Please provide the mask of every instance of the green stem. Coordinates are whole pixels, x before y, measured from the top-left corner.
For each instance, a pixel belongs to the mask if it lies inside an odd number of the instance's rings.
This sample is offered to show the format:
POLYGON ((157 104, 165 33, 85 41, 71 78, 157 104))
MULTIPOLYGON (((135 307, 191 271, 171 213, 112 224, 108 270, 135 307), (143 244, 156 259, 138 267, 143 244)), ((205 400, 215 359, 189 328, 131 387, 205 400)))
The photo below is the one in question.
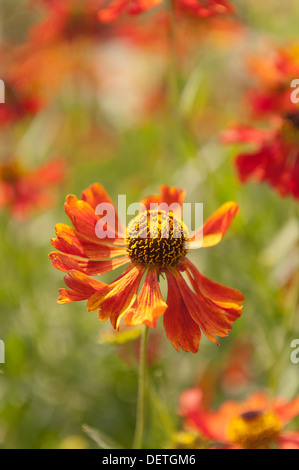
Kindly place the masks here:
POLYGON ((145 398, 147 375, 147 371, 146 350, 148 334, 148 327, 145 325, 142 335, 140 348, 139 369, 138 395, 137 404, 136 424, 135 429, 135 433, 133 443, 133 449, 141 449, 144 431, 145 405, 145 398))

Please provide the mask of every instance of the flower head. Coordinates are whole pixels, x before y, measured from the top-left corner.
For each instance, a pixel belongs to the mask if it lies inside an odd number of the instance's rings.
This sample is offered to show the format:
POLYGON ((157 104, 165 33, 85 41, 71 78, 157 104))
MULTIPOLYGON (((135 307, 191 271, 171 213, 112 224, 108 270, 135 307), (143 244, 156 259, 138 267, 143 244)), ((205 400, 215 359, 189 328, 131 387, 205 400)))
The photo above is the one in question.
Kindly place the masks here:
POLYGON ((244 143, 253 144, 256 148, 248 152, 240 153, 236 159, 236 167, 241 181, 265 181, 273 187, 283 196, 290 196, 299 199, 299 115, 298 104, 291 99, 294 91, 291 87, 296 71, 299 73, 299 54, 280 51, 273 60, 264 64, 263 68, 257 67, 257 72, 261 77, 260 87, 256 90, 250 90, 249 97, 252 114, 256 118, 267 119, 267 126, 259 129, 249 125, 239 125, 225 131, 222 135, 222 140, 227 143, 244 143))
POLYGON ((291 432, 284 429, 287 423, 299 414, 299 396, 289 402, 282 398, 271 399, 263 392, 256 392, 242 402, 228 401, 224 402, 217 411, 210 411, 205 409, 202 404, 202 391, 198 388, 192 388, 182 394, 180 400, 180 414, 185 420, 185 426, 198 432, 204 437, 215 443, 224 445, 228 448, 240 448, 255 449, 280 447, 281 448, 299 448, 299 432, 291 432))
MULTIPOLYGON (((179 14, 183 13, 184 14, 191 15, 202 18, 205 18, 228 13, 232 13, 234 9, 231 3, 227 0, 175 0, 174 5, 175 11, 179 14)), ((126 13, 132 15, 140 14, 163 3, 163 0, 114 0, 106 7, 101 9, 98 16, 100 21, 104 23, 111 22, 118 18, 121 14, 126 13)))
POLYGON ((37 40, 43 43, 47 43, 59 40, 72 40, 80 38, 89 38, 106 37, 111 28, 105 25, 101 25, 98 21, 97 14, 98 10, 103 6, 103 0, 70 0, 65 0, 62 2, 59 0, 37 0, 47 8, 47 17, 35 25, 30 31, 30 35, 33 41, 37 40))
POLYGON ((94 184, 82 192, 81 199, 77 199, 73 194, 66 197, 65 210, 75 228, 60 223, 56 227, 57 238, 52 240, 52 245, 60 252, 53 252, 49 255, 55 268, 62 270, 68 274, 64 279, 68 289, 60 289, 59 303, 87 300, 88 311, 98 311, 100 320, 104 321, 109 319, 114 328, 118 328, 122 320, 129 326, 144 324, 154 328, 159 317, 164 315, 164 327, 168 338, 177 350, 197 352, 202 331, 211 342, 218 343, 215 336, 227 336, 233 322, 240 316, 244 297, 239 291, 216 283, 203 276, 186 256, 189 249, 202 246, 206 247, 216 245, 222 238, 238 211, 237 203, 229 202, 220 207, 191 238, 181 218, 184 191, 166 186, 161 186, 161 193, 141 200, 143 209, 129 224, 126 230, 119 220, 112 202, 102 186, 98 184, 94 184), (108 285, 90 276, 103 274, 128 264, 124 272, 115 280, 108 285), (112 217, 108 220, 98 212, 97 206, 102 203, 114 208, 112 217), (159 276, 166 276, 168 291, 166 302, 162 296, 159 285, 159 276), (160 208, 162 203, 172 207, 169 211, 160 208), (109 237, 103 238, 99 232, 101 227, 109 237), (202 242, 198 241, 197 233, 202 233, 202 242), (182 276, 183 271, 186 275, 189 283, 182 276), (157 205, 159 209, 147 209, 157 205), (144 281, 138 294, 143 277, 144 281))
POLYGON ((65 162, 61 160, 54 160, 39 167, 32 169, 25 169, 17 160, 13 159, 6 163, 0 165, 0 208, 8 208, 16 219, 27 219, 32 213, 38 209, 49 207, 54 203, 53 187, 63 181, 65 174, 65 162))

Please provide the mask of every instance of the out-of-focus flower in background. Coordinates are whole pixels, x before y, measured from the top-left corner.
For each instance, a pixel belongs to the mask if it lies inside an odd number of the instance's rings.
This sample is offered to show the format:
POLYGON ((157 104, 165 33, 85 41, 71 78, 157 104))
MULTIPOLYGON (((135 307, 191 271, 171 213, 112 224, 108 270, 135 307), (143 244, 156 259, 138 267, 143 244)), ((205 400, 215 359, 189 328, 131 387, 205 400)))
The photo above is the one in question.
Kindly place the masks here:
POLYGON ((66 164, 64 160, 60 159, 54 159, 35 168, 25 168, 19 163, 18 159, 12 158, 0 165, 0 209, 8 209, 12 216, 18 219, 23 220, 28 218, 35 212, 48 209, 53 206, 57 200, 55 189, 65 179, 66 173, 66 164))
POLYGON ((266 121, 266 127, 256 127, 248 125, 233 126, 222 133, 222 141, 229 143, 241 143, 254 144, 257 148, 248 152, 240 153, 237 157, 235 162, 241 182, 254 181, 265 181, 272 186, 283 196, 290 196, 299 199, 299 111, 298 104, 292 100, 293 89, 291 85, 294 79, 299 78, 299 61, 298 46, 294 46, 290 51, 279 50, 270 60, 263 62, 254 60, 254 67, 261 84, 248 93, 250 109, 254 117, 266 121))
POLYGON ((282 398, 271 398, 263 391, 254 393, 242 402, 230 401, 223 402, 217 411, 206 410, 202 405, 202 391, 198 388, 193 388, 183 392, 180 398, 180 408, 179 413, 183 418, 186 429, 193 429, 208 439, 218 447, 235 448, 255 449, 270 448, 299 448, 299 432, 285 430, 286 425, 299 414, 299 396, 290 401, 282 398))
POLYGON ((82 0, 48 1, 41 0, 39 3, 45 6, 46 17, 32 27, 29 34, 31 41, 37 41, 42 44, 66 40, 70 41, 81 38, 94 40, 107 37, 113 28, 110 26, 100 24, 97 18, 97 13, 103 4, 103 0, 82 0))
MULTIPOLYGON (((100 332, 99 340, 100 344, 107 345, 114 345, 117 354, 121 357, 124 362, 132 367, 136 367, 139 360, 142 329, 141 327, 131 327, 123 325, 117 330, 105 329, 100 332)), ((149 336, 148 341, 146 355, 147 364, 150 366, 154 366, 162 360, 163 356, 163 339, 161 333, 157 330, 152 330, 149 336)))
MULTIPOLYGON (((174 0, 174 2, 169 2, 169 9, 172 4, 172 8, 179 14, 183 13, 193 15, 202 18, 212 17, 216 15, 220 15, 234 12, 234 7, 229 1, 225 0, 178 0, 174 0)), ((140 14, 161 4, 166 3, 162 0, 113 0, 109 5, 101 10, 98 15, 101 22, 112 22, 124 13, 132 15, 140 14)))

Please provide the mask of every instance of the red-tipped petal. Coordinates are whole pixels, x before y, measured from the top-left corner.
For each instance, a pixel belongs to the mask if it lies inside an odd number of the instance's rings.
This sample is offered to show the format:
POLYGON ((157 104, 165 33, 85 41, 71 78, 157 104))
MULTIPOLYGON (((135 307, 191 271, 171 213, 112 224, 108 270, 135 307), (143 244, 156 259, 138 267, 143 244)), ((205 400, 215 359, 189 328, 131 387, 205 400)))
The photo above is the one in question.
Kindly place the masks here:
POLYGON ((94 279, 90 277, 83 273, 76 271, 69 271, 69 276, 65 276, 64 279, 65 283, 69 289, 58 289, 61 295, 58 300, 58 303, 64 304, 76 301, 86 300, 94 294, 98 289, 102 288, 105 284, 94 279))
POLYGON ((88 239, 83 237, 75 230, 71 227, 61 223, 56 225, 55 230, 56 230, 57 238, 51 240, 51 243, 54 248, 64 253, 82 257, 85 258, 101 259, 106 258, 112 258, 118 256, 125 255, 126 251, 125 247, 110 245, 98 239, 91 241, 88 239))
POLYGON ((279 417, 281 422, 285 425, 286 424, 299 415, 299 397, 296 397, 296 398, 289 402, 286 401, 282 399, 278 399, 274 402, 274 406, 275 412, 279 417))
POLYGON ((124 273, 113 282, 100 289, 92 295, 88 301, 87 306, 89 311, 95 311, 99 309, 99 319, 103 321, 109 318, 113 327, 117 329, 122 318, 135 301, 137 294, 139 285, 144 272, 145 268, 137 265, 130 265, 124 273))
POLYGON ((199 293, 195 294, 189 287, 179 272, 176 277, 178 287, 186 304, 188 305, 189 312, 192 318, 199 326, 207 338, 211 341, 219 345, 215 337, 215 336, 224 337, 228 335, 228 331, 232 329, 230 322, 224 311, 206 299, 199 293))
POLYGON ((242 293, 236 289, 235 289, 222 285, 211 280, 202 275, 192 263, 186 258, 184 261, 185 266, 187 266, 187 273, 192 285, 196 292, 201 293, 205 297, 210 300, 216 305, 220 307, 224 310, 228 312, 240 312, 242 308, 242 304, 245 299, 242 293))
POLYGON ((190 351, 194 353, 198 351, 201 334, 199 326, 192 318, 189 312, 188 305, 183 298, 177 284, 175 275, 171 271, 166 271, 168 285, 167 308, 164 314, 163 321, 166 334, 169 340, 179 352, 180 348, 186 351, 190 351))
POLYGON ((62 271, 67 272, 72 270, 76 270, 92 276, 97 275, 101 275, 111 271, 121 266, 130 262, 130 258, 126 257, 118 258, 111 260, 107 260, 95 261, 83 259, 83 260, 74 257, 74 256, 66 254, 55 252, 49 254, 50 258, 54 267, 62 271))
POLYGON ((163 299, 161 293, 158 280, 157 270, 153 267, 149 267, 146 276, 144 284, 134 304, 126 314, 124 320, 127 325, 132 326, 143 324, 151 327, 155 327, 158 318, 165 312, 167 305, 163 299))

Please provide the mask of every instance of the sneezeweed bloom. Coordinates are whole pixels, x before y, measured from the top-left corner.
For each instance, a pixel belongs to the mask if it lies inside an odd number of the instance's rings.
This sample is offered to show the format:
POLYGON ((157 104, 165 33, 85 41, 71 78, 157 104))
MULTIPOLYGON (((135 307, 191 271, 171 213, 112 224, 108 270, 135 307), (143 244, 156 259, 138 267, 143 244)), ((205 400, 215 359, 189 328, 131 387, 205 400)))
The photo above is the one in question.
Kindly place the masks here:
POLYGON ((180 400, 180 414, 184 419, 185 427, 196 431, 209 440, 217 447, 224 446, 225 448, 262 449, 280 448, 284 449, 299 448, 299 431, 289 431, 285 429, 286 425, 299 414, 299 396, 289 402, 282 398, 270 398, 264 391, 256 392, 242 402, 228 401, 224 402, 217 411, 209 411, 202 406, 202 391, 198 388, 192 388, 182 394, 180 400))
POLYGON ((33 41, 37 40, 43 43, 47 43, 55 41, 64 40, 71 41, 80 38, 87 38, 94 39, 106 37, 112 28, 105 25, 101 25, 98 20, 97 16, 98 10, 106 3, 102 0, 65 0, 62 2, 58 0, 39 1, 47 8, 47 17, 32 27, 30 31, 30 36, 33 41))
MULTIPOLYGON (((52 239, 52 245, 60 252, 53 252, 49 255, 54 267, 67 273, 64 279, 68 289, 60 289, 59 303, 64 304, 75 301, 87 300, 87 307, 90 312, 99 311, 99 319, 103 321, 109 319, 114 328, 118 329, 122 320, 126 325, 133 326, 144 324, 150 327, 156 327, 158 318, 164 315, 163 321, 167 337, 177 350, 197 352, 202 331, 211 342, 218 344, 216 336, 222 337, 227 336, 233 322, 240 316, 244 297, 239 291, 219 284, 203 276, 186 256, 189 248, 198 247, 198 236, 189 237, 187 228, 181 219, 181 208, 184 198, 184 191, 162 185, 160 194, 150 196, 142 200, 144 209, 131 221, 126 229, 120 222, 116 213, 111 221, 103 220, 96 209, 99 204, 112 202, 102 186, 98 184, 94 184, 82 192, 81 199, 73 195, 66 196, 65 211, 75 228, 62 224, 56 225, 57 238, 52 239), (92 277, 103 274, 128 264, 124 272, 113 282, 106 284, 92 277), (166 303, 162 296, 159 285, 159 276, 167 276, 168 291, 166 303), (108 233, 115 238, 98 238, 96 233, 98 225, 104 222, 108 233), (177 212, 151 208, 156 204, 176 204, 177 212), (181 274, 186 275, 191 285, 191 289, 181 274), (153 233, 150 220, 155 220, 153 233), (144 281, 139 294, 138 291, 144 276, 144 281)), ((227 202, 216 211, 198 231, 202 234, 202 247, 214 246, 221 240, 238 211, 236 202, 227 202)))
POLYGON ((227 143, 250 143, 256 146, 255 150, 247 152, 241 152, 236 158, 235 163, 241 183, 252 181, 266 182, 278 191, 281 196, 291 196, 299 200, 299 111, 290 114, 281 119, 277 118, 275 126, 271 129, 258 129, 241 126, 223 133, 222 140, 227 143))
MULTIPOLYGON (((234 8, 230 2, 226 0, 174 0, 173 5, 177 14, 186 14, 201 18, 206 18, 234 12, 234 8)), ((117 19, 124 13, 131 15, 137 15, 153 8, 163 3, 163 0, 113 0, 109 5, 100 10, 99 15, 99 20, 104 23, 108 23, 117 19)))
POLYGON ((0 104, 0 126, 6 126, 19 121, 25 118, 34 116, 42 107, 42 103, 39 96, 33 92, 30 92, 19 86, 19 85, 15 80, 8 78, 4 78, 4 83, 5 87, 4 94, 5 102, 0 104))
POLYGON ((285 51, 280 51, 273 60, 264 63, 263 68, 257 67, 257 73, 261 78, 261 86, 249 92, 250 113, 256 118, 267 119, 265 126, 238 125, 222 133, 222 141, 229 143, 244 143, 254 145, 254 149, 249 151, 238 154, 235 163, 241 182, 254 181, 266 182, 276 189, 281 196, 290 196, 299 199, 299 111, 298 104, 292 100, 292 94, 294 90, 291 85, 297 73, 299 78, 299 53, 295 54, 296 48, 292 53, 285 51))
POLYGON ((30 217, 34 212, 52 207, 56 201, 53 189, 65 179, 65 162, 62 160, 54 160, 33 169, 24 168, 15 158, 1 165, 0 166, 0 210, 7 209, 13 217, 19 220, 24 220, 30 217))
POLYGON ((257 83, 256 87, 249 89, 245 96, 249 106, 252 116, 258 119, 277 114, 281 115, 296 111, 297 106, 292 98, 293 86, 291 86, 293 81, 299 79, 299 44, 294 44, 286 49, 281 48, 270 52, 266 57, 255 57, 249 60, 249 71, 254 77, 257 83))

